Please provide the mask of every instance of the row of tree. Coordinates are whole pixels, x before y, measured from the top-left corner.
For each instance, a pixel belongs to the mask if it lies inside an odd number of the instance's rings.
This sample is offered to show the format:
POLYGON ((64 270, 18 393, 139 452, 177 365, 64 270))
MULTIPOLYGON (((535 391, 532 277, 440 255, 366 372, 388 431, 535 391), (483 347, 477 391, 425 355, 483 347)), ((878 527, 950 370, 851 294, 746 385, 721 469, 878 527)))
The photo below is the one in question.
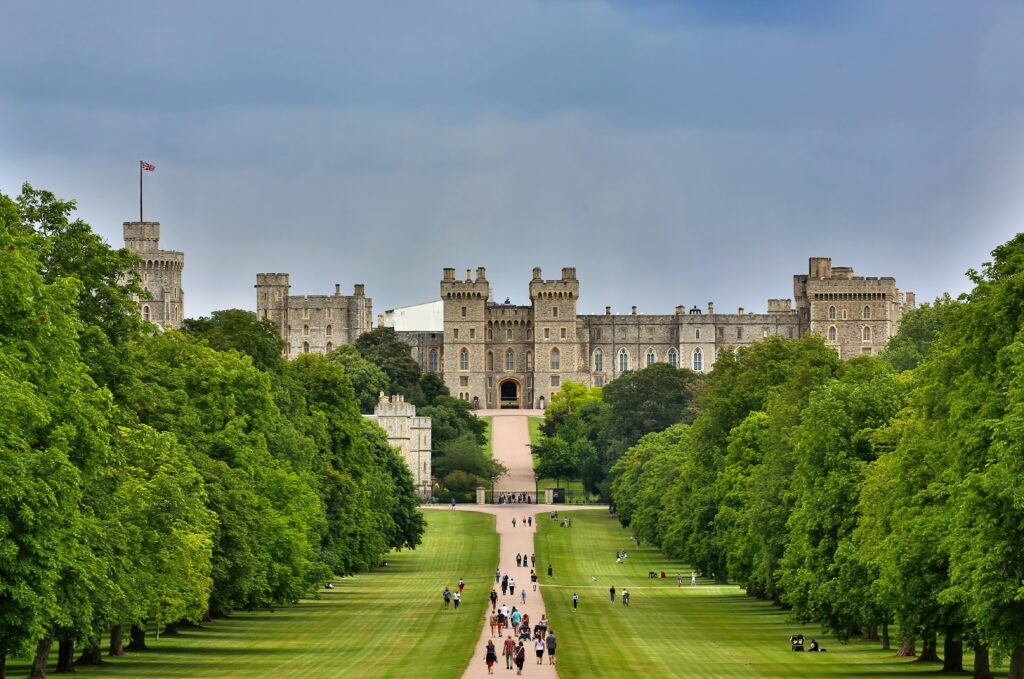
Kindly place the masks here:
POLYGON ((131 648, 144 649, 147 627, 174 633, 178 625, 230 612, 293 603, 328 577, 370 569, 391 549, 417 546, 425 529, 410 471, 379 428, 364 419, 345 361, 307 355, 285 363, 277 329, 245 312, 223 312, 185 324, 185 332, 158 332, 141 320, 131 294, 140 292, 140 282, 129 275, 136 258, 126 251, 110 249, 83 221, 71 219, 75 205, 26 185, 16 200, 0 194, 0 679, 9 655, 34 654, 32 677, 44 677, 52 644, 58 642, 58 671, 73 671, 75 644, 84 649, 78 663, 98 662, 107 638, 111 655, 123 654, 127 635, 131 648))
POLYGON ((890 626, 899 627, 902 654, 915 654, 920 643, 922 659, 938 660, 938 638, 944 641, 944 670, 960 671, 965 643, 974 648, 974 677, 992 677, 988 658, 1009 659, 1009 677, 1024 678, 1024 360, 1024 234, 993 251, 993 261, 969 273, 974 290, 956 300, 945 297, 903 316, 899 333, 879 357, 860 357, 844 362, 818 338, 795 340, 772 338, 733 353, 724 351, 706 380, 694 420, 643 437, 613 468, 611 490, 621 520, 641 539, 711 575, 790 608, 798 620, 817 622, 840 638, 879 638, 888 648, 890 626))

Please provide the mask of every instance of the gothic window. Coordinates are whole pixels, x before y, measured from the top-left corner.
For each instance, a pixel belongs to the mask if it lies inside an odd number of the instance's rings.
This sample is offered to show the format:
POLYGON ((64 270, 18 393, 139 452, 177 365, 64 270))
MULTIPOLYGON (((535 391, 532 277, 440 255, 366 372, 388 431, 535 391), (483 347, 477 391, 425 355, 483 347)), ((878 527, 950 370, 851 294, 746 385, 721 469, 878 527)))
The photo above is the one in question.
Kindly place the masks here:
POLYGON ((701 329, 697 327, 694 331, 694 339, 696 340, 700 340, 701 338, 701 329))
POLYGON ((619 362, 619 372, 627 372, 629 369, 629 354, 625 349, 621 349, 618 356, 619 362))
POLYGON ((514 353, 510 348, 505 355, 505 370, 510 371, 514 369, 514 353))
POLYGON ((836 313, 836 307, 834 306, 830 306, 828 312, 828 319, 831 320, 835 320, 837 316, 836 313))
POLYGON ((550 364, 551 370, 560 370, 560 353, 558 347, 551 349, 550 360, 550 364))
POLYGON ((868 326, 864 326, 862 332, 862 339, 865 343, 871 341, 871 328, 868 326))
POLYGON ((604 372, 603 361, 603 352, 599 349, 594 352, 594 368, 595 372, 604 372))
POLYGON ((604 377, 602 376, 597 376, 595 379, 595 386, 598 387, 603 387, 604 385, 604 377))
POLYGON ((151 317, 150 307, 148 305, 144 305, 142 311, 142 316, 144 321, 150 321, 151 317))
POLYGON ((302 332, 303 336, 309 336, 310 332, 308 324, 303 326, 303 330, 302 332))
POLYGON ((674 348, 669 350, 668 355, 668 361, 670 365, 674 368, 678 368, 678 354, 674 348))
POLYGON ((329 337, 333 335, 333 329, 332 325, 327 325, 325 330, 325 334, 329 337))
POLYGON ((845 309, 844 308, 841 312, 841 318, 842 320, 846 320, 847 318, 847 310, 845 309))
POLYGON ((326 347, 327 352, 329 352, 333 350, 333 343, 331 342, 327 342, 326 347))
POLYGON ((532 329, 528 329, 527 332, 527 340, 532 340, 533 336, 532 331, 532 329))
POLYGON ((429 372, 437 372, 438 368, 438 352, 435 350, 431 350, 429 354, 428 361, 429 372))
POLYGON ((702 353, 700 348, 694 349, 692 360, 692 367, 695 372, 702 372, 702 353))
POLYGON ((494 368, 493 363, 493 352, 488 351, 486 360, 487 364, 487 370, 492 372, 494 368))
POLYGON ((310 346, 308 342, 304 342, 303 345, 303 353, 309 353, 310 349, 310 346))
POLYGON ((533 365, 532 352, 528 351, 526 355, 526 362, 528 371, 532 371, 533 365))
POLYGON ((864 306, 863 311, 863 319, 866 320, 870 320, 871 316, 871 310, 869 306, 864 306))
POLYGON ((487 339, 489 340, 493 340, 493 330, 489 328, 487 331, 487 339))
POLYGON ((507 329, 506 334, 506 339, 510 341, 513 339, 513 330, 511 329, 507 329))
POLYGON ((459 357, 459 370, 469 370, 469 354, 467 349, 464 348, 460 350, 459 357))
POLYGON ((653 348, 648 348, 646 355, 646 365, 649 366, 653 365, 656 361, 656 356, 653 348))
POLYGON ((837 331, 835 326, 830 326, 828 330, 828 340, 831 342, 835 342, 837 339, 837 331))

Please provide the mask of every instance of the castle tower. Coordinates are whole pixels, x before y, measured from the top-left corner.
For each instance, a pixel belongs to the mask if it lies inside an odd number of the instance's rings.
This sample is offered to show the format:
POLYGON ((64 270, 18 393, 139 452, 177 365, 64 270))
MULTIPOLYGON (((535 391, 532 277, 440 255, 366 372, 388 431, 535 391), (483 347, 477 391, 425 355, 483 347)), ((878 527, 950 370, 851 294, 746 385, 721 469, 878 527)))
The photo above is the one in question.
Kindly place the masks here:
POLYGON ((290 291, 289 273, 258 273, 255 286, 257 293, 257 319, 262 320, 271 320, 278 326, 281 339, 287 339, 288 333, 288 303, 290 291))
POLYGON ((443 304, 444 340, 444 363, 443 372, 446 384, 453 395, 481 407, 486 403, 486 375, 485 366, 487 305, 490 291, 484 267, 479 267, 474 278, 470 270, 466 271, 466 280, 456 280, 455 268, 445 268, 440 286, 441 297, 443 304))
POLYGON ((534 345, 534 407, 541 407, 540 401, 543 396, 545 406, 550 403, 551 396, 558 391, 565 381, 580 381, 582 377, 578 374, 580 363, 579 351, 580 343, 577 337, 577 303, 579 295, 579 284, 574 267, 565 267, 559 280, 543 280, 540 268, 534 268, 529 290, 533 313, 534 345))
POLYGON ((184 295, 181 286, 181 279, 184 262, 184 253, 177 251, 168 251, 159 249, 160 222, 123 222, 125 248, 137 255, 141 260, 135 267, 143 293, 137 300, 142 318, 164 329, 179 329, 184 316, 184 295))

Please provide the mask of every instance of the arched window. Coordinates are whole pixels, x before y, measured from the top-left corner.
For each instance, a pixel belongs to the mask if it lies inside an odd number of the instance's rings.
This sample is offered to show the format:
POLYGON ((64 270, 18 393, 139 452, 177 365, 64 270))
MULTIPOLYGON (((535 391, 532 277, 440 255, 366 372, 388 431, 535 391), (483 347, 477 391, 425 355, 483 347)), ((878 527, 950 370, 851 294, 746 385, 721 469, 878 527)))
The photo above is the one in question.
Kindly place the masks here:
POLYGON ((668 355, 668 361, 670 365, 674 368, 678 368, 678 356, 677 352, 674 348, 669 350, 668 355))
POLYGON ((429 372, 437 372, 438 368, 438 352, 435 350, 431 350, 429 354, 428 360, 429 372))
POLYGON ((619 372, 627 372, 629 369, 629 354, 625 349, 621 349, 618 356, 619 362, 619 372))
POLYGON ((847 320, 847 309, 843 309, 841 312, 841 319, 843 320, 847 320))
POLYGON ((864 326, 862 332, 862 340, 865 342, 871 342, 871 328, 868 326, 864 326))
POLYGON ((326 347, 326 351, 329 352, 333 350, 333 343, 331 342, 327 342, 326 347))
POLYGON ((830 306, 828 312, 828 319, 831 320, 835 320, 836 318, 836 307, 834 306, 830 306))
POLYGON ((310 346, 308 342, 304 342, 303 345, 303 353, 309 353, 310 349, 310 346))
POLYGON ((513 338, 513 330, 511 329, 507 329, 506 334, 506 339, 508 340, 512 340, 513 338))
POLYGON ((532 352, 528 351, 526 355, 527 370, 530 371, 533 369, 533 365, 532 352))
POLYGON ((510 371, 514 369, 514 353, 511 349, 507 349, 505 356, 505 370, 510 371))
POLYGON ((459 370, 469 370, 469 354, 467 349, 461 348, 459 355, 459 370))
POLYGON ((653 365, 656 361, 656 356, 653 348, 648 348, 646 355, 646 365, 649 366, 653 365))
POLYGON ((702 372, 702 353, 700 348, 696 348, 693 353, 692 362, 692 367, 695 372, 702 372))
POLYGON ((603 361, 603 352, 599 349, 594 352, 594 368, 595 372, 604 372, 603 361))
POLYGON ((837 331, 835 326, 830 326, 828 332, 828 340, 831 342, 835 342, 837 339, 837 331))
POLYGON ((148 305, 144 305, 142 311, 142 316, 144 321, 150 321, 151 317, 150 307, 148 305))
POLYGON ((325 330, 325 334, 329 337, 333 335, 333 330, 332 325, 327 325, 325 330))
POLYGON ((550 359, 550 364, 551 370, 560 370, 560 350, 556 347, 551 350, 550 359))
POLYGON ((309 336, 310 333, 308 324, 303 326, 303 330, 302 332, 303 336, 309 336))
POLYGON ((486 362, 487 364, 486 369, 489 371, 493 371, 494 367, 493 362, 493 352, 489 351, 487 353, 486 362))
POLYGON ((701 338, 701 330, 700 328, 696 328, 694 332, 694 339, 696 340, 700 340, 701 338))
POLYGON ((871 318, 871 311, 870 307, 866 305, 863 309, 863 319, 866 320, 870 320, 871 318))

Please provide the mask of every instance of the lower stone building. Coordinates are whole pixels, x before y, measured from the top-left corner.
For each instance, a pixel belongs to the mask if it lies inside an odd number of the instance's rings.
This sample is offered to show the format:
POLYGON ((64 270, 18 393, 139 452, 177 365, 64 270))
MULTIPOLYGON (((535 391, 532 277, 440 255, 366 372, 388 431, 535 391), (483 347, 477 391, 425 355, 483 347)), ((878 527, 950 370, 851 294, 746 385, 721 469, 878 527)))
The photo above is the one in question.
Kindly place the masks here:
POLYGON ((364 415, 386 431, 389 444, 397 448, 413 474, 415 485, 422 498, 430 497, 432 468, 431 463, 432 425, 430 417, 417 416, 415 406, 405 401, 402 395, 387 396, 382 391, 373 415, 364 415))

